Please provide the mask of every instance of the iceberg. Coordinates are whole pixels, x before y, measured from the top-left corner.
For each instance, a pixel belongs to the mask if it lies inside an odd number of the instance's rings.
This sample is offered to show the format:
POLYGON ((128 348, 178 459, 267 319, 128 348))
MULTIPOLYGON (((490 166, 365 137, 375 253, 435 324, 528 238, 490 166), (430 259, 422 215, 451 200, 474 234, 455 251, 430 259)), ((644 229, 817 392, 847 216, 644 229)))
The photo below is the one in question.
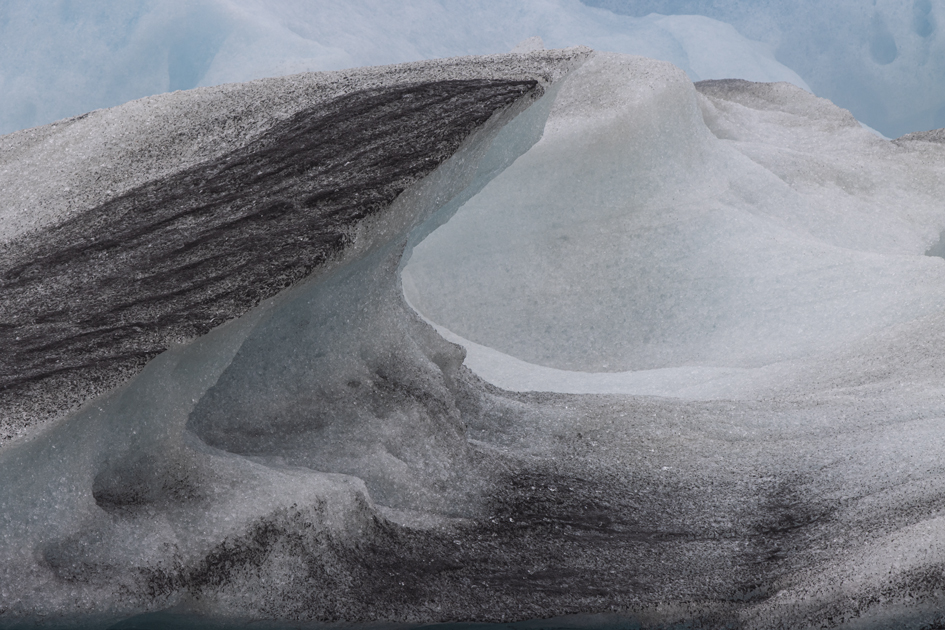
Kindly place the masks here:
POLYGON ((276 78, 161 95, 0 137, 0 293, 0 434, 0 625, 275 624, 491 622, 583 615, 568 623, 745 628, 935 624, 943 605, 937 570, 945 559, 942 357, 945 148, 939 131, 886 140, 864 129, 850 113, 790 83, 692 79, 669 62, 580 48, 542 50, 533 40, 515 52, 276 78))
POLYGON ((468 2, 359 0, 308 2, 304 0, 196 0, 185 3, 160 0, 41 3, 9 0, 0 9, 0 90, 6 96, 0 104, 0 133, 7 133, 158 93, 309 71, 323 71, 454 56, 501 53, 532 36, 553 48, 584 44, 598 50, 640 55, 670 61, 687 72, 693 81, 732 78, 766 82, 789 81, 850 110, 862 122, 890 137, 944 126, 942 7, 931 0, 863 2, 859 0, 839 0, 829 3, 801 0, 707 2, 701 0, 524 0, 514 3, 486 0, 468 2))
POLYGON ((577 0, 530 0, 513 4, 494 0, 463 3, 423 0, 404 3, 373 0, 352 0, 311 3, 306 0, 196 0, 186 3, 146 0, 129 4, 123 0, 97 0, 93 3, 38 4, 17 0, 0 6, 0 90, 6 96, 0 104, 0 133, 7 133, 159 93, 311 71, 325 71, 465 55, 505 53, 527 38, 538 37, 553 49, 583 44, 597 49, 667 59, 688 71, 693 80, 737 77, 757 81, 789 81, 806 88, 807 84, 795 72, 774 59, 770 44, 746 38, 728 24, 702 16, 671 16, 631 17, 584 5, 577 0))
MULTIPOLYGON (((747 38, 769 46, 773 57, 802 76, 814 93, 850 110, 859 120, 893 138, 914 131, 945 127, 945 102, 942 98, 943 56, 945 44, 941 26, 945 17, 945 5, 931 0, 861 2, 857 0, 839 0, 827 4, 810 0, 734 0, 723 2, 709 2, 701 0, 583 0, 585 4, 637 19, 650 14, 697 14, 731 25, 747 38)), ((749 78, 731 74, 728 78, 749 78)))

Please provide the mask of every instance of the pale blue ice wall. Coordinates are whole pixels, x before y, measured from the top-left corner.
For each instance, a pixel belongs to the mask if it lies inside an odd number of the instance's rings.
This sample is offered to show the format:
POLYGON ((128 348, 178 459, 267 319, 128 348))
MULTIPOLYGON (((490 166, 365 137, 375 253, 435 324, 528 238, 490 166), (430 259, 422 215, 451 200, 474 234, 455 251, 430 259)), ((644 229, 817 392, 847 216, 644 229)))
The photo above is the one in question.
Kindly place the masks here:
POLYGON ((328 70, 458 55, 506 52, 523 39, 539 35, 550 48, 582 44, 599 50, 639 54, 670 61, 686 70, 691 79, 742 78, 759 81, 787 80, 830 98, 888 136, 945 126, 945 51, 939 28, 945 8, 941 0, 563 0, 409 0, 1 0, 0 5, 0 134, 157 93, 311 70, 328 70), (651 12, 677 15, 665 19, 651 12))
POLYGON ((798 72, 816 93, 851 111, 858 119, 892 137, 914 131, 945 127, 945 41, 941 35, 945 23, 945 1, 936 0, 582 0, 586 5, 606 8, 622 15, 644 16, 654 12, 665 14, 699 14, 732 24, 744 36, 772 44, 777 60, 798 72))
POLYGON ((214 3, 149 0, 113 0, 93 1, 71 0, 4 0, 0 5, 0 133, 5 133, 162 92, 195 87, 205 74, 227 34, 230 17, 214 3))

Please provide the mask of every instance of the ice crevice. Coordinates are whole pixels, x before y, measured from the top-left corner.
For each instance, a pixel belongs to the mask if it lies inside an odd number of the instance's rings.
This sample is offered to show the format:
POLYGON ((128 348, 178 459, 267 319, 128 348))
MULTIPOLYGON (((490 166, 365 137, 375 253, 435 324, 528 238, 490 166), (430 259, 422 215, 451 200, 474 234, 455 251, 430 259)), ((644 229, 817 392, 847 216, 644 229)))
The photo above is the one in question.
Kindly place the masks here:
MULTIPOLYGON (((640 624, 765 628, 858 617, 930 621, 942 602, 934 572, 941 562, 943 467, 945 262, 928 254, 945 227, 945 145, 922 137, 879 139, 845 111, 795 86, 731 81, 690 82, 682 69, 650 59, 572 49, 449 60, 184 92, 1 138, 12 173, 25 173, 25 162, 54 163, 63 145, 62 172, 79 197, 62 200, 60 190, 14 188, 0 264, 6 324, 44 303, 51 315, 0 329, 20 342, 2 363, 4 427, 25 416, 32 426, 0 448, 0 622, 105 623, 161 611, 191 619, 376 622, 507 621, 573 613, 609 613, 640 624), (79 136, 103 128, 152 160, 101 186, 83 175, 79 136), (195 126, 213 140, 176 169, 166 156, 195 126), (66 371, 46 363, 40 341, 74 359, 66 371), (56 396, 64 373, 84 396, 80 405, 56 396), (30 194, 46 211, 35 218, 21 210, 30 194), (128 266, 144 275, 122 284, 128 266), (154 131, 140 117, 165 121, 154 131)), ((109 159, 127 163, 120 147, 109 159)))

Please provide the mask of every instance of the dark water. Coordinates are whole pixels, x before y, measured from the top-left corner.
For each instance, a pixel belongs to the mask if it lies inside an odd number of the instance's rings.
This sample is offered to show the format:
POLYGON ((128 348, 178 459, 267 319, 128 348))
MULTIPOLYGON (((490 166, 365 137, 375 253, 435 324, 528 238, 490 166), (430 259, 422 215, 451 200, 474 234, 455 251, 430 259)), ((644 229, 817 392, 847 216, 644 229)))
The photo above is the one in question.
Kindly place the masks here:
MULTIPOLYGON (((70 618, 21 620, 16 622, 0 619, 0 630, 642 630, 646 629, 671 630, 692 630, 696 627, 705 628, 734 629, 740 627, 737 621, 719 624, 718 620, 706 626, 697 622, 694 626, 687 624, 644 623, 614 614, 575 615, 506 623, 457 622, 449 623, 419 624, 375 622, 358 624, 348 623, 331 623, 222 620, 167 612, 158 612, 139 615, 116 621, 114 617, 108 619, 70 618)), ((945 630, 945 614, 939 606, 921 612, 907 609, 892 614, 837 620, 825 626, 838 630, 945 630)))
POLYGON ((529 620, 511 623, 469 623, 405 624, 399 623, 335 624, 295 622, 245 621, 222 620, 164 612, 139 615, 118 621, 112 619, 79 619, 33 620, 8 623, 0 622, 0 629, 5 630, 421 630, 640 630, 644 628, 639 623, 620 616, 607 614, 591 615, 576 615, 545 619, 529 620))

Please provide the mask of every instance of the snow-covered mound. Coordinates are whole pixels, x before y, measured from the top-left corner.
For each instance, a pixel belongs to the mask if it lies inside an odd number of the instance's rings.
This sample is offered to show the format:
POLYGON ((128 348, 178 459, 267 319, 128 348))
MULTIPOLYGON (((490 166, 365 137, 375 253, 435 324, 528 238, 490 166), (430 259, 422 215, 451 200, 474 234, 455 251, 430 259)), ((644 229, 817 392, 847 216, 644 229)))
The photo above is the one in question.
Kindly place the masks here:
MULTIPOLYGON (((540 366, 584 372, 648 371, 624 378, 627 393, 664 393, 742 372, 843 346, 873 331, 941 311, 945 305, 945 260, 927 255, 945 228, 945 166, 941 144, 914 141, 888 142, 861 128, 849 113, 792 85, 721 81, 692 84, 676 69, 656 70, 652 62, 599 55, 579 70, 559 95, 541 141, 460 210, 455 217, 416 248, 404 274, 410 302, 429 319, 471 342, 540 366)), ((568 391, 621 391, 612 376, 604 390, 577 384, 570 390, 553 371, 547 384, 534 380, 538 372, 519 365, 504 380, 501 356, 478 372, 502 387, 568 391)))
POLYGON ((102 0, 85 3, 39 3, 16 0, 0 6, 0 133, 6 133, 157 93, 301 72, 388 64, 461 55, 504 53, 526 38, 539 36, 548 47, 584 46, 669 60, 687 71, 693 80, 735 77, 757 81, 789 81, 806 88, 802 78, 773 58, 770 46, 742 36, 728 24, 700 16, 634 18, 587 6, 576 0, 533 0, 511 3, 498 0, 479 0, 472 2, 357 0, 310 2, 306 0, 197 0, 189 2, 102 0))
POLYGON ((167 95, 4 137, 5 215, 17 219, 0 249, 0 335, 4 335, 2 410, 13 409, 35 426, 56 413, 60 388, 110 389, 67 417, 37 427, 0 448, 0 625, 195 627, 233 622, 368 622, 511 621, 588 612, 577 625, 649 627, 933 627, 941 621, 945 526, 943 296, 943 152, 940 132, 889 142, 865 131, 848 113, 791 85, 723 81, 692 84, 681 69, 661 61, 573 49, 460 59, 268 81, 167 95), (406 304, 405 293, 418 309, 484 341, 470 350, 525 371, 539 388, 556 379, 606 393, 614 376, 584 370, 630 368, 661 397, 506 391, 480 380, 464 363, 463 349, 443 339, 406 304), (81 167, 104 139, 114 167, 91 173, 81 167), (145 365, 122 363, 163 345, 169 348, 145 365), (285 116, 270 121, 267 102, 285 116))

